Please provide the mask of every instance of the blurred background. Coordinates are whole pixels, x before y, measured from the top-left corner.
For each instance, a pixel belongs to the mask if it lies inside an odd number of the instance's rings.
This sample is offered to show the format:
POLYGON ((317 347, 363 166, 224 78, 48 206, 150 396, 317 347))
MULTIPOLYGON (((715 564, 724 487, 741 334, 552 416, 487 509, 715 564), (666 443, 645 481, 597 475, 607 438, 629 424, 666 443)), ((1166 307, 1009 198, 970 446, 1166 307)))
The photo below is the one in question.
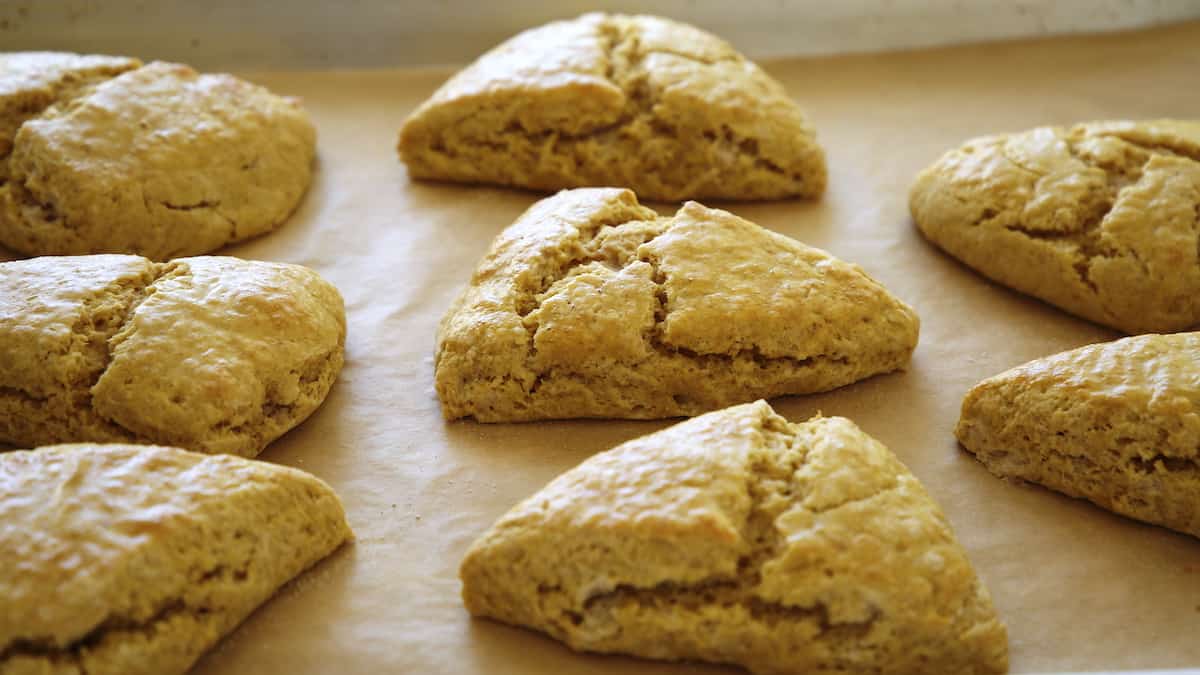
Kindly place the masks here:
POLYGON ((364 68, 464 63, 521 29, 593 10, 652 13, 687 21, 727 38, 749 56, 761 58, 883 50, 1072 33, 1114 31, 1200 18, 1200 0, 765 0, 525 1, 429 0, 425 1, 349 0, 322 3, 312 0, 0 0, 0 51, 42 49, 125 54, 185 62, 203 69, 230 68, 364 68))

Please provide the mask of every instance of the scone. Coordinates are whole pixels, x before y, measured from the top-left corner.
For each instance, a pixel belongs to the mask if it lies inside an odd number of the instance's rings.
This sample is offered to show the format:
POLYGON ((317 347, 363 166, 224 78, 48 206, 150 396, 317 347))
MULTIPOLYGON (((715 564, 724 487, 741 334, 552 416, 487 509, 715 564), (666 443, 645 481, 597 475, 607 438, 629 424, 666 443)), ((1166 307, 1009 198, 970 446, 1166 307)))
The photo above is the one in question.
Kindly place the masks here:
POLYGON ((137 256, 99 255, 74 257, 47 257, 0 264, 0 403, 0 442, 26 447, 65 442, 134 442, 173 445, 195 451, 255 456, 270 442, 305 419, 321 404, 343 364, 345 321, 343 302, 337 290, 315 272, 302 266, 218 257, 196 257, 158 264, 137 256))
POLYGON ((0 454, 0 599, 0 675, 175 675, 185 673, 198 658, 291 579, 334 551, 353 536, 338 498, 327 484, 299 470, 228 456, 208 456, 165 447, 117 445, 66 445, 0 454))
POLYGON ((469 417, 486 422, 582 417, 656 418, 695 414, 760 398, 824 391, 906 366, 917 342, 919 322, 915 312, 857 267, 723 211, 688 202, 672 217, 662 217, 638 203, 632 191, 616 189, 577 189, 541 200, 501 233, 440 326, 435 361, 436 387, 446 419, 469 417))
POLYGON ((930 241, 989 278, 1057 306, 1073 314, 1130 333, 1179 331, 1200 323, 1200 122, 1162 120, 1146 122, 1097 122, 1068 128, 1044 127, 1023 133, 978 138, 948 153, 919 175, 910 193, 910 210, 918 227, 930 241))
POLYGON ((826 184, 825 160, 813 130, 784 87, 722 40, 692 26, 652 16, 626 16, 594 13, 525 31, 497 47, 448 81, 406 120, 399 136, 399 152, 412 177, 552 190, 577 187, 618 185, 633 188, 641 198, 673 201, 705 198, 741 200, 820 196, 826 184))
POLYGON ((796 675, 950 673, 961 675, 1006 672, 1007 632, 940 509, 915 478, 888 449, 844 418, 818 418, 792 425, 761 401, 706 414, 601 453, 562 475, 505 515, 469 549, 460 569, 465 605, 472 614, 540 630, 581 651, 631 654, 651 658, 737 664, 759 674, 796 675))
POLYGON ((966 395, 956 433, 961 444, 997 476, 1034 482, 1124 515, 1200 537, 1200 332, 1165 335, 1144 335, 1088 346, 1039 359, 980 382, 966 395))
POLYGON ((51 53, 0 54, 0 194, 0 244, 23 254, 135 253, 159 260, 202 253, 276 229, 293 211, 311 181, 315 147, 315 129, 298 103, 228 75, 200 75, 186 66, 162 63, 141 66, 134 60, 51 53))

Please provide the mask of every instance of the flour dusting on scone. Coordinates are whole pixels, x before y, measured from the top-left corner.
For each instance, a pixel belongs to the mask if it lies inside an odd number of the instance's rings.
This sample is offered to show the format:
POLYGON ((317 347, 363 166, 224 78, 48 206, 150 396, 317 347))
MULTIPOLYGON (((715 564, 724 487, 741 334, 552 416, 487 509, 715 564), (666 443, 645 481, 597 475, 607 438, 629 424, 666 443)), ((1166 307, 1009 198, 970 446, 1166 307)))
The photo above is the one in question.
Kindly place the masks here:
POLYGON ((919 324, 916 314, 860 268, 723 211, 689 203, 667 218, 639 204, 631 191, 614 189, 577 189, 538 202, 498 236, 464 292, 444 318, 439 331, 435 366, 437 391, 447 418, 471 417, 485 422, 580 417, 655 418, 695 414, 760 398, 825 391, 905 367, 917 343, 919 324))
POLYGON ((826 185, 825 159, 810 125, 782 85, 719 38, 691 26, 652 16, 592 14, 527 30, 495 48, 446 83, 406 120, 400 135, 399 152, 413 177, 513 186, 545 190, 591 186, 626 186, 643 198, 674 201, 689 199, 765 199, 820 196, 826 185))
POLYGON ((977 138, 943 156, 918 176, 909 196, 914 222, 929 240, 987 277, 1081 317, 1133 334, 1184 330, 1200 324, 1200 121, 1163 120, 1143 122, 1096 122, 1068 128, 1044 127, 1021 133, 977 138))
POLYGON ((1088 346, 1038 359, 980 382, 964 399, 956 436, 995 475, 1034 482, 1124 515, 1200 537, 1200 332, 1165 335, 1144 335, 1088 346))
POLYGON ((470 613, 542 631, 578 650, 741 665, 758 674, 1003 673, 1007 666, 1007 632, 939 507, 910 472, 888 449, 844 418, 818 418, 791 425, 762 401, 703 415, 591 457, 512 509, 471 547, 462 564, 463 598, 470 613))
POLYGON ((0 454, 0 599, 0 673, 15 675, 183 675, 197 659, 290 580, 353 538, 340 500, 328 485, 303 471, 226 455, 210 456, 165 447, 120 445, 62 445, 0 454))

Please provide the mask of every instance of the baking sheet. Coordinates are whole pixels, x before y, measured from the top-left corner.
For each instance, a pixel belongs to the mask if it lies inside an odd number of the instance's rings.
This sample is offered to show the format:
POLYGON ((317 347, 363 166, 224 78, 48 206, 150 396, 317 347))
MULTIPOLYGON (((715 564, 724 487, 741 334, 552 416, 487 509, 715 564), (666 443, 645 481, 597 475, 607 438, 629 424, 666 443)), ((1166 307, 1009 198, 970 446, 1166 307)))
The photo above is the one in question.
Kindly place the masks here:
MULTIPOLYGON (((1010 629, 1013 673, 1200 666, 1200 540, 1125 519, 1039 488, 1014 486, 995 479, 956 446, 952 433, 962 395, 978 380, 1031 359, 1118 335, 990 283, 923 242, 910 222, 905 199, 912 175, 947 149, 975 135, 1098 118, 1200 117, 1200 22, 1136 33, 878 55, 765 63, 807 110, 828 153, 831 187, 822 201, 715 205, 859 264, 920 312, 922 337, 909 372, 871 379, 825 395, 777 399, 775 409, 796 422, 817 412, 850 417, 896 452, 942 504, 1010 629)), ((471 541, 510 506, 595 452, 674 422, 578 421, 506 425, 443 422, 433 388, 432 355, 436 323, 496 234, 541 196, 530 192, 410 182, 392 147, 399 123, 450 74, 447 70, 245 73, 279 92, 301 96, 319 128, 319 167, 313 188, 293 220, 274 234, 223 251, 238 256, 300 263, 315 268, 342 289, 350 317, 346 368, 323 408, 266 451, 260 458, 309 470, 332 484, 343 497, 358 540, 285 589, 197 666, 197 675, 232 673, 635 673, 733 673, 731 669, 576 654, 538 634, 468 617, 458 599, 457 563, 471 541)))

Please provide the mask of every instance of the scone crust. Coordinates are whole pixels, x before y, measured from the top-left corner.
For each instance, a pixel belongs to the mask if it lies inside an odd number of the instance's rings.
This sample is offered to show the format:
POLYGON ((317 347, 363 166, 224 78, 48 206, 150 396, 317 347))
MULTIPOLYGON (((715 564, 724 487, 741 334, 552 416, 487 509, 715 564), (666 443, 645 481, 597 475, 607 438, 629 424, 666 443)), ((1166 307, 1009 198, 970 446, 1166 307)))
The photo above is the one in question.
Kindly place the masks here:
POLYGON ((8 163, 9 180, 0 185, 0 244, 26 254, 135 253, 159 260, 202 253, 276 229, 294 209, 310 183, 315 152, 315 129, 298 103, 226 74, 198 74, 186 66, 157 62, 124 73, 81 92, 77 98, 54 106, 20 125, 8 163))
POLYGON ((1079 316, 1132 334, 1184 330, 1200 324, 1200 121, 1161 120, 1141 122, 1116 121, 1081 124, 1071 128, 1043 127, 1022 133, 979 138, 951 151, 918 176, 909 196, 913 219, 928 239, 985 276, 1079 316))
POLYGON ((1007 633, 941 511, 910 472, 886 448, 843 418, 819 418, 791 425, 760 401, 704 415, 597 455, 563 475, 506 514, 472 546, 461 566, 464 602, 471 613, 541 630, 579 650, 624 653, 669 660, 700 660, 741 665, 757 673, 1000 673, 1007 667, 1007 633))
POLYGON ((53 104, 73 99, 91 86, 143 65, 136 59, 115 56, 85 55, 62 52, 0 52, 0 182, 7 178, 7 158, 11 152, 17 131, 24 122, 37 116, 53 104))
POLYGON ((302 471, 230 456, 208 456, 165 447, 114 445, 66 445, 0 454, 0 592, 5 608, 0 614, 0 672, 75 675, 170 675, 186 673, 194 661, 284 584, 352 538, 340 501, 327 484, 302 471))
POLYGON ((719 38, 688 25, 657 17, 593 14, 528 30, 507 41, 452 78, 407 119, 400 133, 399 152, 413 177, 515 186, 542 190, 609 185, 629 186, 642 198, 675 201, 686 199, 763 199, 820 196, 826 184, 825 160, 812 128, 781 85, 719 38))
POLYGON ((856 266, 724 212, 688 202, 674 217, 662 217, 639 204, 631 191, 614 189, 577 189, 540 201, 497 237, 463 294, 442 319, 434 368, 437 391, 447 419, 469 416, 484 422, 579 417, 655 418, 694 414, 763 397, 823 391, 906 366, 917 341, 919 322, 914 312, 856 266))
POLYGON ((12 309, 0 317, 0 440, 22 448, 64 442, 142 442, 174 445, 201 452, 255 456, 272 441, 308 417, 322 403, 344 362, 345 316, 341 294, 315 272, 302 266, 218 257, 185 258, 159 264, 137 256, 99 255, 39 258, 0 264, 0 304, 12 309))
POLYGON ((956 433, 963 446, 998 476, 1035 482, 1075 497, 1084 498, 1114 512, 1200 537, 1200 332, 1165 335, 1144 335, 1088 346, 1036 360, 982 381, 966 395, 956 433))

